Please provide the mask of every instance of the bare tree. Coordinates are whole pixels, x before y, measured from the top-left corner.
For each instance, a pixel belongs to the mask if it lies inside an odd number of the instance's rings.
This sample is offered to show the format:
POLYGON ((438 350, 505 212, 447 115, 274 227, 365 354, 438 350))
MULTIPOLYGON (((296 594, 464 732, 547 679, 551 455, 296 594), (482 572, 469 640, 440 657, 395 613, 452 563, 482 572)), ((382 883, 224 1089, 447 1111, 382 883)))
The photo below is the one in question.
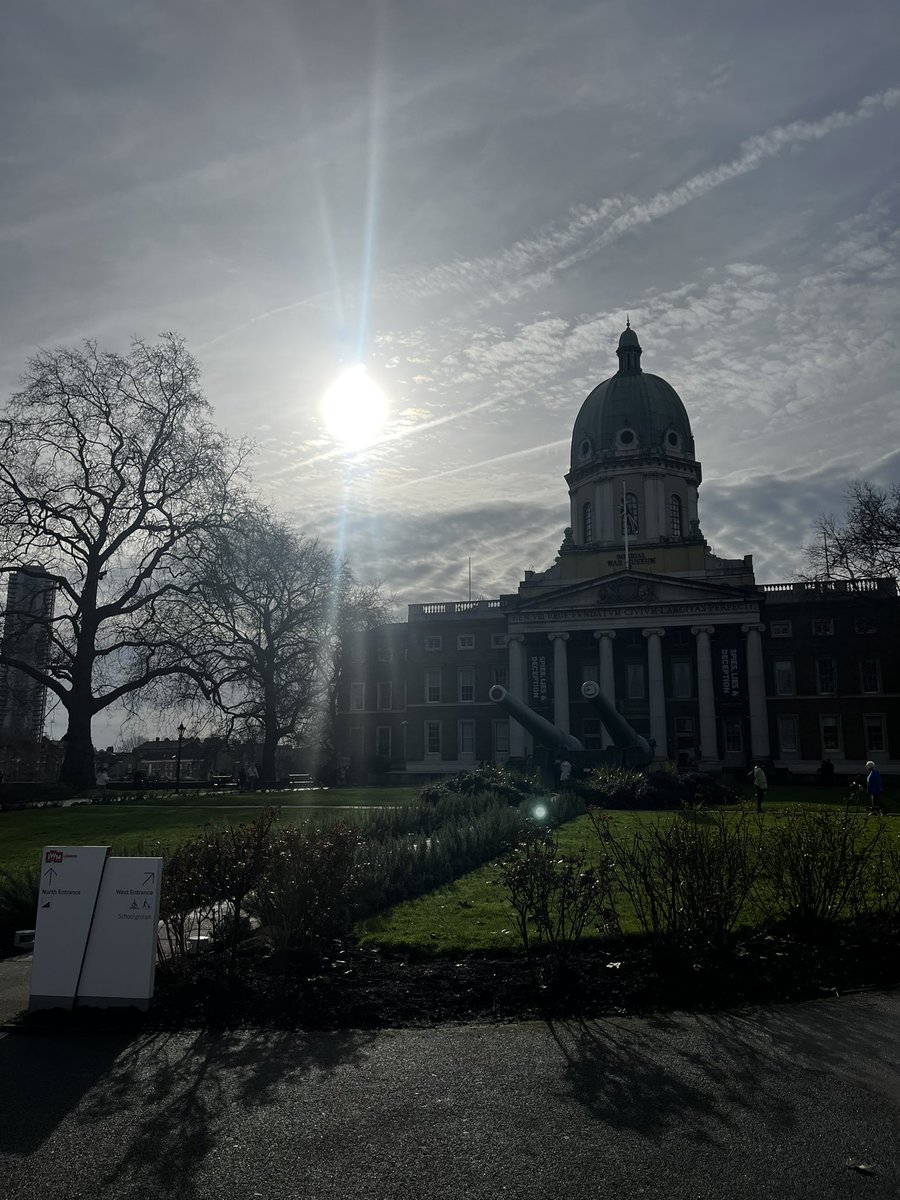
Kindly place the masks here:
POLYGON ((135 339, 127 356, 100 350, 95 342, 34 356, 0 424, 0 570, 8 571, 40 564, 56 589, 55 606, 45 621, 50 648, 45 665, 0 651, 0 661, 54 692, 69 718, 61 780, 77 788, 95 782, 91 727, 93 715, 172 673, 193 669, 171 637, 171 610, 183 602, 192 585, 184 567, 199 555, 206 539, 229 519, 244 451, 231 445, 208 421, 209 407, 199 391, 199 369, 180 338, 167 333, 154 345, 135 339))
POLYGON ((894 484, 890 492, 864 480, 856 480, 850 484, 845 494, 847 508, 842 517, 824 513, 818 517, 815 526, 817 539, 804 548, 807 569, 805 575, 810 578, 900 577, 900 485, 894 484))

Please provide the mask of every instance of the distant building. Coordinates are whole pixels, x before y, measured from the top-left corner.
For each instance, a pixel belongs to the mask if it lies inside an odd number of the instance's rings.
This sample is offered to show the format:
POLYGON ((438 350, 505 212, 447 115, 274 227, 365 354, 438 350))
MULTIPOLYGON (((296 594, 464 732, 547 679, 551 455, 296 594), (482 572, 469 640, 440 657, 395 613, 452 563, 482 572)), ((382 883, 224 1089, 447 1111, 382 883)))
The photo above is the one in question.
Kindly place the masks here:
POLYGON ((491 703, 487 691, 497 682, 592 751, 610 744, 604 725, 580 693, 583 682, 594 680, 636 731, 654 742, 656 758, 707 770, 745 772, 754 759, 799 775, 813 775, 827 757, 838 774, 860 775, 869 757, 888 773, 900 773, 900 602, 893 579, 756 585, 751 554, 731 561, 713 555, 699 527, 698 492, 702 477, 688 415, 679 396, 665 380, 643 371, 638 336, 629 326, 618 340, 619 371, 591 391, 575 418, 568 475, 569 524, 552 567, 527 572, 515 593, 488 600, 410 604, 407 620, 361 633, 346 649, 337 734, 338 756, 351 778, 449 773, 486 761, 547 766, 547 756, 522 726, 491 703))
MULTIPOLYGON (((51 626, 54 610, 55 586, 42 566, 35 564, 14 571, 9 576, 0 652, 41 670, 46 670, 49 658, 51 626)), ((46 705, 46 688, 21 670, 0 664, 0 737, 7 739, 27 739, 38 742, 43 734, 46 705)))

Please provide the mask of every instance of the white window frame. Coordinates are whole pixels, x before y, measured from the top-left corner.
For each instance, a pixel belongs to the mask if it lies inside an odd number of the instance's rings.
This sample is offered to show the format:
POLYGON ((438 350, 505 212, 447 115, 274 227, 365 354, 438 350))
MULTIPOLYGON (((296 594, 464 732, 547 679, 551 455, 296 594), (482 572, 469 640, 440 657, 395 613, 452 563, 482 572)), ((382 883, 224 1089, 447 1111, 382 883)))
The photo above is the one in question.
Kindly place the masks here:
POLYGON ((492 747, 494 755, 509 755, 509 722, 506 718, 501 720, 494 720, 492 723, 492 747))
POLYGON ((842 722, 839 714, 819 714, 819 732, 823 758, 830 756, 844 757, 843 745, 842 722), (825 732, 826 728, 835 728, 837 732, 837 746, 827 746, 825 732))
POLYGON ((424 697, 426 704, 440 704, 442 692, 442 681, 440 669, 430 669, 425 672, 424 697), (433 691, 437 695, 432 695, 433 691))
POLYGON ((599 683, 599 662, 595 661, 583 662, 581 672, 582 683, 593 682, 599 683))
POLYGON ((779 714, 777 718, 777 726, 780 751, 783 756, 794 756, 799 755, 799 723, 796 715, 786 714, 779 714), (784 728, 788 723, 792 732, 789 740, 793 742, 793 745, 788 745, 784 736, 784 728))
POLYGON ((475 650, 475 634, 461 634, 457 636, 457 650, 463 651, 468 650, 475 650))
POLYGON ((354 681, 350 683, 349 694, 349 712, 365 712, 365 681, 354 681))
POLYGON ((834 636, 834 621, 833 617, 813 617, 811 620, 811 629, 812 635, 817 637, 828 636, 834 636))
POLYGON ((442 649, 442 635, 427 635, 424 639, 424 650, 427 652, 436 652, 442 649))
POLYGON ((858 635, 865 635, 872 634, 877 632, 877 622, 874 618, 867 616, 856 616, 854 619, 854 633, 858 635))
POLYGON ((886 715, 881 713, 863 713, 863 728, 865 745, 867 754, 887 757, 888 751, 886 715), (876 723, 879 729, 881 746, 877 747, 873 746, 870 736, 870 730, 876 723))
POLYGON ((680 539, 683 535, 682 504, 680 497, 676 494, 672 494, 670 504, 670 535, 675 539, 680 539))
POLYGON ((586 501, 582 506, 582 539, 585 544, 589 544, 593 542, 594 538, 593 517, 593 507, 591 501, 586 501))
POLYGON ((457 673, 457 677, 458 689, 457 690, 458 702, 467 704, 474 703, 475 699, 475 668, 460 668, 457 673))
POLYGON ((723 718, 723 729, 725 752, 729 754, 743 754, 743 734, 742 723, 739 718, 723 718))
POLYGON ((505 664, 496 664, 491 667, 491 686, 498 685, 508 689, 509 685, 509 667, 505 664))
POLYGON ((377 711, 389 711, 393 708, 392 699, 392 681, 379 680, 377 683, 377 711))
POLYGON ((792 637, 792 624, 791 620, 785 619, 775 620, 770 622, 770 636, 773 638, 788 638, 792 637))
POLYGON ((440 760, 442 752, 442 723, 438 720, 426 720, 424 723, 424 756, 426 760, 440 760), (428 749, 431 743, 430 734, 436 730, 437 750, 428 749))
POLYGON ((390 645, 378 645, 377 652, 377 660, 380 662, 391 662, 393 658, 393 649, 390 645))
POLYGON ((476 729, 475 720, 459 720, 457 731, 458 739, 457 743, 460 760, 474 760, 475 756, 475 747, 476 729), (470 741, 470 749, 464 749, 464 741, 470 741))
POLYGON ((376 740, 375 744, 376 752, 376 756, 390 761, 392 754, 391 736, 392 731, 390 726, 376 726, 376 740), (381 743, 383 735, 386 735, 387 745, 386 753, 384 752, 381 743))
POLYGON ((795 695, 796 687, 794 664, 793 658, 780 658, 773 661, 774 690, 776 696, 791 696, 795 695), (779 668, 787 668, 790 676, 789 688, 782 687, 782 673, 779 668))
POLYGON ((831 657, 822 657, 815 660, 816 674, 816 687, 818 695, 838 695, 837 665, 835 659, 831 657), (824 664, 829 664, 831 686, 823 685, 823 673, 822 668, 824 664))
POLYGON ((507 645, 507 635, 503 633, 493 633, 491 636, 491 649, 506 649, 507 645))
POLYGON ((868 658, 860 660, 860 680, 861 690, 863 694, 871 695, 880 694, 882 689, 881 684, 881 677, 880 660, 876 658, 868 658), (875 687, 866 687, 866 665, 869 664, 874 668, 874 679, 875 687))

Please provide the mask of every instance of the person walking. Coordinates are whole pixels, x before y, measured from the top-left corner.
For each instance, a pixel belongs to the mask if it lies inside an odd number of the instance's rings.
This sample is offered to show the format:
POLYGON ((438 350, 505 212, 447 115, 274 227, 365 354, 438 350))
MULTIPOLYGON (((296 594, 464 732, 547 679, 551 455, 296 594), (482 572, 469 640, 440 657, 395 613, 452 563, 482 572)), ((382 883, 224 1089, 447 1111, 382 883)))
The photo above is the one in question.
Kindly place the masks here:
POLYGON ((761 764, 756 763, 748 777, 752 778, 756 798, 757 812, 762 813, 762 803, 766 796, 767 790, 767 779, 765 773, 761 764))
POLYGON ((572 768, 571 763, 565 758, 561 759, 559 769, 559 780, 561 785, 564 785, 570 781, 572 772, 572 768))
POLYGON ((879 813, 884 811, 881 801, 881 795, 883 786, 881 776, 872 760, 866 762, 867 777, 866 775, 867 811, 871 813, 879 813))
POLYGON ((251 762, 246 772, 247 778, 247 783, 251 792, 256 792, 259 782, 259 773, 255 762, 251 762))

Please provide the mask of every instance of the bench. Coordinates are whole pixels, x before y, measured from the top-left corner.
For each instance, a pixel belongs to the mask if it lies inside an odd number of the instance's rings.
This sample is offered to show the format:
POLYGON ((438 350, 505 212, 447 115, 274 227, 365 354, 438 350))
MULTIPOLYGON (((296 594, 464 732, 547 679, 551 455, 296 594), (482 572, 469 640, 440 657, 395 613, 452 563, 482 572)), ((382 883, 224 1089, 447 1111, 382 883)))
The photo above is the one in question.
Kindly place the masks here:
POLYGON ((295 788, 309 788, 314 786, 314 781, 312 775, 308 773, 291 773, 288 778, 290 787, 295 788))

